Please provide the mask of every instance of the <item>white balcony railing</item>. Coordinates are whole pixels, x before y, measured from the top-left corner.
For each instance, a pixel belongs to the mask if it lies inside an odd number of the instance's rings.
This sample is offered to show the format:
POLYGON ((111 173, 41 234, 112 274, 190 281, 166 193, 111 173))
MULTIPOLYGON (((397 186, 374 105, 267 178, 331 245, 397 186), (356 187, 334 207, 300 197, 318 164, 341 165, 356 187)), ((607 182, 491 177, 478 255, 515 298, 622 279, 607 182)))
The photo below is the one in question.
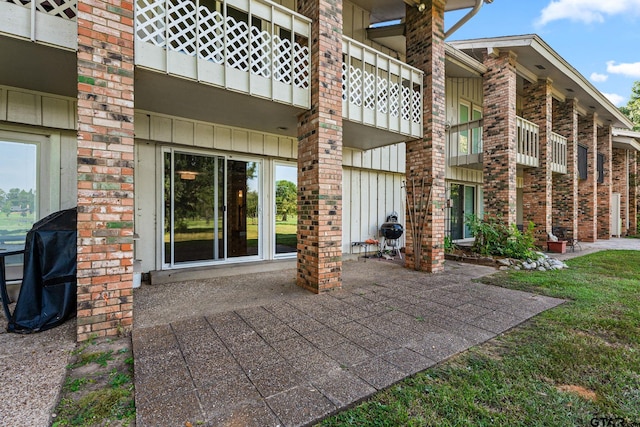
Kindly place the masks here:
POLYGON ((423 136, 423 119, 422 96, 423 72, 406 64, 347 37, 343 37, 343 117, 348 120, 418 138, 423 136))
POLYGON ((77 49, 77 0, 0 0, 0 31, 20 38, 73 50, 77 49))
POLYGON ((483 162, 483 150, 482 133, 483 119, 477 119, 469 122, 453 125, 448 128, 446 133, 447 137, 447 153, 448 165, 453 166, 478 165, 483 162))
POLYGON ((268 0, 215 0, 200 4, 198 0, 136 0, 136 65, 212 84, 221 87, 305 108, 310 106, 310 40, 311 21, 305 17, 268 0))
POLYGON ((550 135, 551 143, 551 164, 552 172, 564 174, 568 173, 567 172, 567 138, 564 137, 556 133, 552 132, 550 135))
POLYGON ((539 167, 539 126, 518 116, 516 117, 517 127, 517 148, 516 163, 522 165, 532 167, 539 167))

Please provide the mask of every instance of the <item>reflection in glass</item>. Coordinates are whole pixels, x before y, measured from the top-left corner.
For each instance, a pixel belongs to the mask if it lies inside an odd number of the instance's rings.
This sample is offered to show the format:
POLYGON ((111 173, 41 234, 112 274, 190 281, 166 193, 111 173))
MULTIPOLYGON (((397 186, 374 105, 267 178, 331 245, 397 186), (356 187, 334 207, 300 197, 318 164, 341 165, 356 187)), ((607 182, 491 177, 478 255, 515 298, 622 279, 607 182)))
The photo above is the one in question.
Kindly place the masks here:
POLYGON ((275 213, 275 230, 276 254, 283 254, 296 252, 297 238, 297 166, 276 165, 275 182, 276 187, 275 194, 275 200, 276 204, 275 213))
POLYGON ((453 240, 468 238, 472 237, 471 231, 465 220, 468 215, 475 214, 475 187, 458 184, 451 184, 450 189, 450 233, 453 240))
POLYGON ((18 250, 23 248, 26 235, 36 220, 37 216, 37 174, 36 170, 37 162, 37 145, 33 144, 3 141, 0 141, 0 250, 18 250))
POLYGON ((164 263, 171 265, 180 263, 201 262, 223 260, 232 257, 254 256, 259 254, 260 217, 259 192, 260 163, 256 162, 226 159, 221 156, 208 156, 190 153, 166 152, 165 160, 164 190, 165 188, 164 263))
POLYGON ((220 208, 217 203, 223 184, 220 179, 220 164, 223 160, 218 157, 174 152, 171 162, 172 153, 165 153, 165 235, 165 263, 175 263, 213 260, 223 256, 220 249, 224 217, 219 214, 220 208))
POLYGON ((228 257, 239 257, 259 254, 260 218, 259 191, 259 163, 236 160, 227 160, 227 166, 228 182, 227 186, 228 214, 228 257))

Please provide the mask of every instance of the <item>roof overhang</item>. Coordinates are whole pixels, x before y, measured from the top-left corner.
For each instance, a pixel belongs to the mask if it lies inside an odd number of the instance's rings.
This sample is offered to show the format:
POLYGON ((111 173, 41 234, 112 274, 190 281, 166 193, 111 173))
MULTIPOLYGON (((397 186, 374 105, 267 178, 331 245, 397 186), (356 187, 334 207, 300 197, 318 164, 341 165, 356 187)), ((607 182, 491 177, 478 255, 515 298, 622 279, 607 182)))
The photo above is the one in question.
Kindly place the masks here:
POLYGON ((581 113, 596 113, 601 125, 609 125, 620 128, 632 129, 633 125, 624 114, 583 76, 537 35, 514 36, 456 41, 448 42, 454 47, 464 52, 481 62, 485 53, 493 54, 502 51, 510 51, 517 55, 517 72, 522 78, 534 82, 541 79, 550 79, 553 83, 553 96, 562 101, 569 99, 577 99, 580 106, 581 113))
MULTIPOLYGON (((371 23, 387 22, 397 20, 401 20, 405 17, 406 9, 406 5, 418 7, 422 1, 423 4, 426 0, 351 0, 351 2, 365 10, 370 12, 371 16, 371 23)), ((475 6, 476 0, 447 0, 445 6, 445 12, 471 8, 475 6)))
POLYGON ((613 128, 612 133, 612 144, 614 148, 626 149, 640 152, 640 132, 626 129, 613 128))
POLYGON ((448 44, 445 44, 446 72, 446 77, 480 77, 487 71, 487 67, 483 64, 465 53, 455 48, 448 44))

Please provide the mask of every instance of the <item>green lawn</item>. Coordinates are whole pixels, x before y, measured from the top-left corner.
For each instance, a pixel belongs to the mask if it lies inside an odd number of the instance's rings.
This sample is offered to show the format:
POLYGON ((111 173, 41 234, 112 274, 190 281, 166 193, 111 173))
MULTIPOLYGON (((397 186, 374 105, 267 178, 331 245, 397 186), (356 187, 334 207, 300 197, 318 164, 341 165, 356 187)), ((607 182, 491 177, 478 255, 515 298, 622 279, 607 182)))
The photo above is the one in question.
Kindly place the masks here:
POLYGON ((23 243, 27 233, 31 228, 34 222, 34 215, 23 216, 19 213, 11 213, 8 215, 5 213, 0 213, 0 244, 23 243))
POLYGON ((501 273, 482 279, 487 283, 567 299, 567 303, 541 314, 521 327, 398 384, 351 409, 325 420, 319 425, 326 426, 575 426, 640 425, 640 251, 606 251, 569 260, 570 269, 551 272, 515 272, 501 273))

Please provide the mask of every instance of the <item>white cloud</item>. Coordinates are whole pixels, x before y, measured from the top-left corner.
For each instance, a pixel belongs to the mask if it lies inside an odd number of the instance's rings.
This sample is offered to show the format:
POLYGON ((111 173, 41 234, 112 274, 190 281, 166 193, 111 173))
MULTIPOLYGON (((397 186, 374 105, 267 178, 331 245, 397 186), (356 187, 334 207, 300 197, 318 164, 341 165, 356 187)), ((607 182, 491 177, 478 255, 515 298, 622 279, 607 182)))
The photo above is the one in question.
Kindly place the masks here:
POLYGON ((607 72, 614 74, 621 74, 628 77, 636 78, 640 78, 640 62, 632 63, 624 63, 616 64, 615 61, 607 61, 607 72))
POLYGON ((550 22, 558 20, 568 19, 575 22, 592 23, 600 23, 604 22, 606 16, 622 14, 633 14, 638 15, 640 10, 640 0, 552 0, 542 11, 536 22, 536 26, 543 26, 550 22))
POLYGON ((626 103, 627 99, 623 96, 617 94, 609 93, 603 93, 604 96, 611 101, 614 105, 618 107, 622 106, 626 103))
POLYGON ((607 81, 608 77, 608 75, 604 74, 600 74, 595 72, 591 74, 590 79, 594 82, 603 82, 607 81))

